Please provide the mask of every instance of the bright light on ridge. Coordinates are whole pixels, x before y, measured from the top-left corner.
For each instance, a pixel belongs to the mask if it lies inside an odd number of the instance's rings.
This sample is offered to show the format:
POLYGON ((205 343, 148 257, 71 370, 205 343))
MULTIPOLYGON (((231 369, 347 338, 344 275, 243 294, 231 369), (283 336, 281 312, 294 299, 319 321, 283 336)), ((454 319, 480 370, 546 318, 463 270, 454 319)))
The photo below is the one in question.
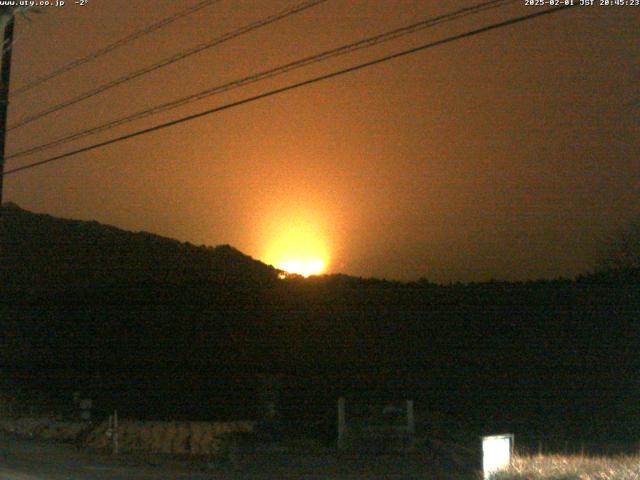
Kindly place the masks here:
POLYGON ((279 275, 283 278, 290 274, 300 275, 304 277, 321 274, 326 271, 329 258, 326 239, 318 227, 313 222, 293 221, 276 226, 266 246, 264 258, 265 262, 286 273, 279 275))
POLYGON ((312 275, 317 275, 323 272, 325 268, 325 264, 323 260, 319 259, 312 259, 308 260, 286 260, 275 267, 291 274, 299 274, 306 278, 312 275))

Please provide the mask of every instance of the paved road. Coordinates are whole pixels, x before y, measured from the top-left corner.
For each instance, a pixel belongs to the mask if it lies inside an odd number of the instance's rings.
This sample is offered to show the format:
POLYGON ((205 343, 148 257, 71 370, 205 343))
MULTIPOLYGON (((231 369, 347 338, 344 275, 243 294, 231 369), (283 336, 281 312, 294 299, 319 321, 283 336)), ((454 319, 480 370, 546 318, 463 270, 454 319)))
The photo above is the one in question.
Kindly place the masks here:
MULTIPOLYGON (((52 444, 27 440, 19 440, 4 436, 0 438, 0 480, 121 480, 125 479, 140 480, 164 480, 168 479, 185 480, 189 479, 206 480, 221 478, 209 472, 205 473, 176 468, 172 464, 153 466, 131 464, 136 462, 130 458, 117 458, 80 451, 71 446, 52 444)), ((144 463, 138 460, 137 463, 144 463)))
POLYGON ((205 462, 190 464, 156 456, 144 458, 124 455, 119 457, 82 451, 71 446, 28 440, 20 440, 0 435, 0 480, 248 480, 378 480, 382 478, 386 480, 444 480, 478 478, 474 476, 453 474, 450 469, 435 471, 419 459, 375 456, 371 457, 338 458, 334 455, 323 453, 247 453, 234 464, 207 466, 205 462))

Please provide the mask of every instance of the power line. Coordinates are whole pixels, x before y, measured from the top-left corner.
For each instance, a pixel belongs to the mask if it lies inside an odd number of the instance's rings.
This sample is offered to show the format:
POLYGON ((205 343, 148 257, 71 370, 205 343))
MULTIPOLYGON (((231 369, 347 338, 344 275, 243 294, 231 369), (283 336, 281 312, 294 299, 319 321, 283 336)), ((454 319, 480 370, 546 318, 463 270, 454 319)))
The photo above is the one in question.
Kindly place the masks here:
POLYGON ((308 0, 295 6, 286 9, 228 33, 209 41, 188 49, 149 66, 125 75, 66 101, 24 118, 9 127, 9 131, 23 126, 58 111, 104 92, 108 90, 183 59, 191 56, 245 34, 323 3, 328 0, 308 0))
POLYGON ((60 75, 107 54, 123 46, 164 27, 184 17, 194 13, 206 7, 219 2, 221 0, 202 0, 194 5, 141 29, 106 46, 101 49, 86 56, 82 57, 47 74, 40 76, 23 86, 11 92, 14 97, 34 88, 60 75))
POLYGON ((289 85, 260 94, 190 115, 108 140, 29 164, 5 171, 3 176, 15 173, 50 163, 79 154, 146 134, 235 107, 302 87, 349 73, 401 57, 424 50, 494 30, 565 10, 571 8, 576 5, 570 5, 552 8, 526 15, 512 18, 508 20, 496 23, 460 34, 455 35, 360 64, 289 85))
POLYGON ((416 23, 373 36, 336 48, 332 49, 255 74, 212 87, 188 96, 112 120, 101 125, 77 132, 37 146, 9 155, 7 159, 17 158, 52 148, 86 136, 102 132, 165 111, 177 108, 196 101, 283 74, 316 63, 350 53, 407 35, 428 28, 491 9, 500 7, 519 0, 492 0, 442 15, 422 20, 416 23))

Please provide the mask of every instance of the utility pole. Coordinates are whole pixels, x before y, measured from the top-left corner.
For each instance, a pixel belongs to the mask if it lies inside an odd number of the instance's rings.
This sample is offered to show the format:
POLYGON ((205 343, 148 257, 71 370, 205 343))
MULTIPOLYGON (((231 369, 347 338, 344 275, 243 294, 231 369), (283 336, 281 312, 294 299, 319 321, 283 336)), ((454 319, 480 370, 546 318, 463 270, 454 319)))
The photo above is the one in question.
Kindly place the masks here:
POLYGON ((13 11, 5 12, 2 14, 8 16, 4 28, 4 41, 2 45, 2 57, 0 69, 0 213, 2 204, 4 176, 5 151, 7 127, 7 119, 11 63, 13 35, 14 27, 14 20, 13 11))

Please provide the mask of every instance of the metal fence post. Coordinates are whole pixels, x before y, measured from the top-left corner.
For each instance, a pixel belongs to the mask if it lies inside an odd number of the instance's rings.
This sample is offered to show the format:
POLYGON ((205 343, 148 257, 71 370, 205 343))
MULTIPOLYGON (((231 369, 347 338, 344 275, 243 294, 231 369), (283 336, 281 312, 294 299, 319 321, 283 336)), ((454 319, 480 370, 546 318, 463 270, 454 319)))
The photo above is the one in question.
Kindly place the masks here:
POLYGON ((113 453, 114 455, 118 455, 119 451, 118 438, 118 418, 117 411, 118 410, 114 411, 113 422, 113 453))
POLYGON ((415 432, 415 423, 414 408, 414 404, 413 400, 406 400, 407 420, 407 430, 408 434, 413 435, 415 432))
POLYGON ((344 439, 346 431, 345 403, 345 398, 341 396, 338 400, 338 435, 337 446, 340 451, 344 446, 344 439))

